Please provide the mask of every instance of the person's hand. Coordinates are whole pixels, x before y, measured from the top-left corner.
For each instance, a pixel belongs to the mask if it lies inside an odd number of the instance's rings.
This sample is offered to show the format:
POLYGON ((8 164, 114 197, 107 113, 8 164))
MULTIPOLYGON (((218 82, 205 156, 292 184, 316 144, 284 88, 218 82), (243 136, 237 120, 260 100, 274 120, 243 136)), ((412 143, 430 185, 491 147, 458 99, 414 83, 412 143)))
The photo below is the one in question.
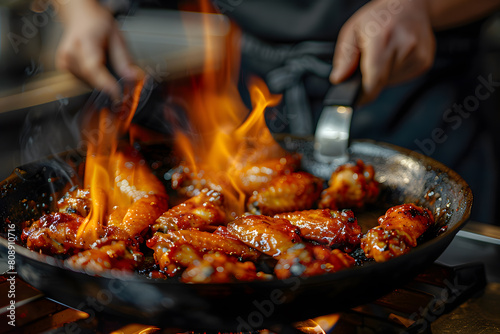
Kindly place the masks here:
POLYGON ((58 9, 64 25, 64 33, 58 48, 56 56, 56 65, 59 69, 68 70, 91 86, 108 94, 114 99, 119 99, 120 89, 116 80, 106 66, 107 62, 119 77, 134 79, 140 78, 143 74, 139 67, 134 64, 119 28, 110 12, 94 0, 73 0, 59 6, 58 9))
POLYGON ((397 2, 390 0, 373 0, 358 10, 343 26, 339 34, 333 59, 333 69, 329 79, 334 85, 350 77, 359 65, 362 76, 362 95, 360 99, 361 104, 369 102, 376 98, 384 87, 391 84, 397 84, 416 77, 428 70, 433 63, 435 54, 435 39, 427 8, 426 1, 420 0, 397 2))

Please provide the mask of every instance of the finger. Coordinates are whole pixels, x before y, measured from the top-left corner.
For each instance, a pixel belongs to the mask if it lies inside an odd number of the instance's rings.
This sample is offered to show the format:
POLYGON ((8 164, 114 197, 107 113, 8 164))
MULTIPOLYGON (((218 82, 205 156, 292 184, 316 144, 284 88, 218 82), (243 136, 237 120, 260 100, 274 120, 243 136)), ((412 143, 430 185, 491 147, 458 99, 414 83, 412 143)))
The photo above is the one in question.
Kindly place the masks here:
POLYGON ((78 59, 75 59, 79 65, 78 68, 78 74, 81 78, 92 86, 110 95, 112 99, 120 99, 120 89, 116 79, 114 77, 105 66, 106 62, 106 57, 104 48, 100 47, 94 43, 88 42, 82 42, 81 47, 81 52, 78 53, 78 59))
POLYGON ((109 71, 105 65, 101 64, 94 67, 93 68, 94 75, 92 76, 90 84, 97 89, 102 91, 110 96, 113 101, 120 100, 121 89, 117 81, 113 75, 109 71))
POLYGON ((386 85, 391 73, 395 55, 395 51, 393 49, 386 46, 378 40, 371 40, 366 45, 360 59, 360 67, 362 74, 362 95, 359 102, 361 104, 365 104, 375 99, 386 85))
POLYGON ((333 58, 333 68, 329 78, 332 84, 337 84, 347 79, 355 72, 360 60, 360 47, 358 43, 356 27, 354 24, 346 24, 341 30, 338 37, 333 58))
POLYGON ((143 71, 134 63, 130 54, 129 50, 121 33, 118 28, 113 31, 110 37, 109 43, 110 45, 110 52, 109 56, 111 65, 119 76, 125 78, 133 80, 141 79, 144 75, 143 71))

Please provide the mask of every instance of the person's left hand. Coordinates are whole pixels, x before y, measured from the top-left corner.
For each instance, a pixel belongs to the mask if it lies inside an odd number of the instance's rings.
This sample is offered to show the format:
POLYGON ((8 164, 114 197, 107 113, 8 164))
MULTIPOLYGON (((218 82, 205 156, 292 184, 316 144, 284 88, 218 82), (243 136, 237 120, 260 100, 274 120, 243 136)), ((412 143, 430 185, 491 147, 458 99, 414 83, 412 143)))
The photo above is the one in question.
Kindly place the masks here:
POLYGON ((390 84, 397 84, 416 77, 428 70, 433 63, 435 54, 435 38, 432 28, 425 0, 420 0, 397 2, 390 0, 375 0, 368 3, 357 11, 343 26, 339 34, 333 59, 333 69, 329 79, 334 85, 350 77, 359 65, 362 76, 362 95, 360 99, 361 104, 369 102, 376 98, 384 87, 390 84))
POLYGON ((65 29, 56 54, 56 65, 60 69, 69 71, 92 87, 107 93, 115 100, 120 100, 120 88, 116 79, 106 66, 107 62, 119 77, 135 80, 142 78, 144 73, 133 61, 122 34, 110 11, 95 0, 70 0, 60 4, 58 8, 65 29))

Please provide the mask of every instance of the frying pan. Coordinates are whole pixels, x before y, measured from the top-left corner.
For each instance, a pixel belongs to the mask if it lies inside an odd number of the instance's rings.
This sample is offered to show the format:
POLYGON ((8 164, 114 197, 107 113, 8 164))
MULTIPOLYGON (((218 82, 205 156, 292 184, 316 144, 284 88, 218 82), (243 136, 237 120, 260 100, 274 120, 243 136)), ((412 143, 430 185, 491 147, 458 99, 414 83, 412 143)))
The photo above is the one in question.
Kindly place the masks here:
MULTIPOLYGON (((376 177, 382 186, 380 200, 374 207, 358 213, 358 220, 364 231, 376 224, 376 218, 393 204, 412 202, 429 208, 436 217, 436 225, 419 240, 419 245, 406 254, 383 263, 368 262, 350 269, 308 278, 216 284, 187 284, 172 280, 149 279, 135 274, 111 273, 99 277, 69 269, 60 259, 33 252, 18 244, 15 248, 16 270, 21 278, 55 300, 94 315, 100 314, 148 324, 193 330, 248 331, 289 323, 340 311, 377 299, 414 277, 437 259, 469 217, 472 203, 471 189, 458 174, 441 164, 427 157, 393 145, 366 140, 352 141, 350 148, 350 160, 362 159, 375 167, 376 177)), ((52 208, 58 196, 80 181, 84 159, 75 154, 66 154, 19 167, 0 185, 1 251, 7 253, 8 246, 8 229, 15 226, 12 232, 18 239, 26 219, 36 218, 52 208)), ((144 152, 147 158, 163 164, 166 169, 173 163, 168 147, 144 152)), ((325 171, 321 165, 318 174, 325 171)))

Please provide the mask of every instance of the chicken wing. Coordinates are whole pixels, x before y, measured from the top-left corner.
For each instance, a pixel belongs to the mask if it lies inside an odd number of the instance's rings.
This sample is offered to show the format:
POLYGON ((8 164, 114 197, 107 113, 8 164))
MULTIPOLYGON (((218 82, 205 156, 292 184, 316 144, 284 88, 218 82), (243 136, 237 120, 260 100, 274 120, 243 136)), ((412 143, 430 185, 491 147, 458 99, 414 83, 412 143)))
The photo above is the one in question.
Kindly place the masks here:
POLYGON ((27 248, 47 254, 53 255, 58 254, 73 254, 79 251, 83 248, 83 244, 75 237, 78 229, 83 222, 84 218, 76 214, 68 213, 59 213, 57 212, 44 215, 38 220, 33 223, 29 228, 25 228, 21 234, 21 238, 26 244, 27 248))
POLYGON ((276 277, 280 279, 285 279, 291 276, 295 276, 306 277, 335 272, 355 265, 355 259, 349 255, 337 249, 332 249, 318 245, 300 244, 288 250, 278 261, 274 269, 276 277))
POLYGON ((103 156, 88 156, 85 167, 85 181, 91 193, 91 209, 77 231, 77 237, 87 248, 91 248, 99 239, 106 237, 115 240, 139 239, 145 232, 168 207, 168 197, 163 185, 150 170, 140 153, 130 146, 126 146, 122 150, 114 152, 113 159, 108 162, 103 156))
POLYGON ((134 247, 129 247, 125 241, 112 241, 111 243, 97 248, 86 250, 74 255, 66 260, 65 263, 74 269, 81 270, 95 274, 101 274, 109 270, 116 270, 132 272, 143 260, 143 254, 134 249, 134 247))
POLYGON ((340 248, 348 252, 354 250, 360 243, 362 232, 361 228, 358 224, 353 212, 349 210, 336 211, 327 209, 318 209, 314 210, 305 210, 279 214, 273 217, 286 219, 296 226, 300 228, 301 236, 305 239, 314 241, 332 248, 340 248))
MULTIPOLYGON (((260 255, 256 250, 249 247, 240 241, 233 239, 223 237, 223 236, 203 231, 193 230, 180 230, 178 231, 170 231, 167 233, 158 232, 150 239, 146 243, 148 247, 154 250, 154 254, 156 261, 162 270, 173 272, 176 266, 181 265, 187 268, 187 264, 178 258, 180 255, 176 254, 177 250, 182 246, 187 245, 192 249, 202 253, 219 251, 218 252, 248 260, 256 260, 260 255)), ((183 249, 182 254, 187 252, 183 249)))
POLYGON ((227 220, 223 205, 224 199, 222 195, 218 192, 205 188, 197 195, 163 213, 152 227, 153 232, 159 231, 165 233, 169 231, 192 229, 204 229, 213 230, 218 225, 225 224, 227 220))
POLYGON ((380 225, 369 230, 361 239, 361 247, 368 258, 372 258, 379 262, 383 262, 406 253, 417 245, 417 238, 421 236, 429 227, 434 224, 434 219, 431 212, 427 209, 410 203, 392 207, 382 216, 378 220, 380 225))
POLYGON ((278 257, 283 254, 285 254, 288 249, 301 242, 300 231, 298 227, 292 225, 288 220, 261 215, 250 215, 238 218, 227 225, 228 232, 235 236, 244 243, 249 246, 258 250, 263 253, 273 257, 278 257))
POLYGON ((198 195, 202 189, 206 188, 220 192, 222 192, 234 186, 228 180, 227 175, 231 175, 237 188, 248 196, 269 182, 274 178, 281 175, 289 174, 299 168, 301 156, 297 154, 293 154, 277 158, 265 160, 261 162, 247 163, 241 166, 238 164, 232 165, 229 171, 221 173, 207 169, 202 166, 195 169, 190 167, 184 163, 179 165, 176 170, 172 175, 172 189, 177 190, 180 195, 191 197, 198 195))
POLYGON ((156 220, 158 217, 168 209, 167 197, 154 195, 147 195, 137 200, 125 211, 118 208, 111 214, 107 224, 108 238, 117 240, 136 239, 142 236, 156 220), (117 217, 117 219, 112 219, 114 213, 117 217), (122 213, 124 213, 123 218, 119 219, 122 213))
POLYGON ((91 207, 91 198, 89 189, 82 189, 78 188, 66 194, 57 202, 57 206, 60 212, 70 213, 74 213, 79 215, 85 217, 89 214, 91 207))
MULTIPOLYGON (((114 234, 118 239, 122 239, 121 234, 131 239, 139 237, 144 234, 160 215, 168 209, 168 197, 163 185, 147 166, 139 152, 129 148, 123 152, 117 152, 115 164, 114 193, 114 199, 122 197, 122 200, 115 204, 115 210, 119 210, 116 215, 118 219, 109 219, 107 225, 114 230, 114 234), (123 210, 123 204, 128 202, 126 213, 123 210), (123 201, 123 197, 128 198, 128 201, 123 201), (122 220, 120 213, 124 213, 122 220)), ((109 217, 113 218, 113 213, 109 217)))
MULTIPOLYGON (((27 248, 47 254, 62 254, 71 255, 81 250, 94 248, 99 244, 105 243, 111 240, 117 240, 130 241, 138 247, 138 240, 161 213, 168 208, 165 197, 151 195, 140 199, 133 203, 128 209, 118 208, 113 211, 102 224, 98 238, 93 239, 92 243, 84 243, 78 236, 78 231, 83 225, 89 216, 84 217, 75 213, 56 212, 44 215, 39 219, 23 230, 21 237, 26 243, 27 248)), ((72 204, 63 206, 63 211, 74 211, 70 208, 75 202, 81 208, 81 202, 78 197, 73 202, 68 196, 64 202, 72 204)))
POLYGON ((311 209, 317 201, 323 188, 323 180, 306 172, 295 172, 290 174, 279 176, 273 179, 263 188, 254 192, 252 196, 248 199, 247 204, 248 210, 253 214, 271 215, 287 212, 311 209))
POLYGON ((114 160, 114 168, 111 169, 115 172, 113 181, 114 183, 114 197, 126 197, 134 202, 149 195, 154 195, 168 198, 164 185, 152 172, 139 152, 130 147, 126 147, 121 151, 117 151, 114 160))
POLYGON ((313 245, 300 240, 298 228, 285 219, 281 218, 272 218, 267 216, 257 215, 249 215, 251 216, 241 217, 228 224, 227 230, 246 244, 266 254, 275 258, 277 262, 274 268, 274 272, 277 278, 283 279, 292 276, 299 276, 303 277, 316 275, 324 273, 337 271, 354 265, 355 261, 351 256, 337 249, 333 250, 323 246, 317 245, 313 245))
POLYGON ((243 262, 239 261, 234 257, 218 252, 205 254, 197 261, 191 262, 183 272, 181 276, 181 281, 188 283, 225 283, 237 281, 249 281, 266 278, 267 276, 262 273, 257 271, 254 263, 250 261, 243 262))
POLYGON ((274 178, 278 176, 290 174, 295 171, 300 167, 301 156, 297 154, 292 154, 290 155, 286 155, 282 157, 271 159, 258 163, 245 164, 243 167, 236 166, 233 174, 237 176, 236 180, 238 188, 248 195, 250 195, 254 192, 262 188, 274 178))
POLYGON ((201 166, 195 169, 182 162, 175 170, 171 178, 171 186, 174 191, 175 189, 180 196, 193 197, 201 193, 203 189, 213 190, 223 194, 224 190, 232 189, 231 183, 224 173, 212 171, 201 166))
POLYGON ((363 160, 358 160, 356 165, 346 164, 338 167, 332 174, 328 183, 329 187, 322 192, 318 207, 322 208, 339 209, 347 209, 361 208, 368 203, 373 203, 377 198, 379 194, 379 184, 374 178, 375 173, 373 166, 364 164, 363 160))

